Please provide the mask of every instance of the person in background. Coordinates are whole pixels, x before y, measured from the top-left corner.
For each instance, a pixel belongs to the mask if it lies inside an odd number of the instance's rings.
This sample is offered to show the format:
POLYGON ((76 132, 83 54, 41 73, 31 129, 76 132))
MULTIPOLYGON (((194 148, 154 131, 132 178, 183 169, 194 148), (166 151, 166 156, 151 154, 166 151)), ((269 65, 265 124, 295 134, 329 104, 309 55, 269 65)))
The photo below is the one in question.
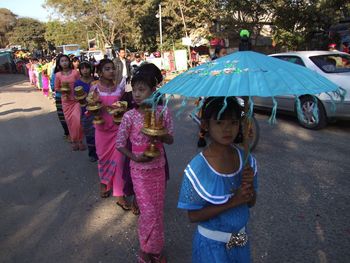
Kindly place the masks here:
POLYGON ((79 67, 80 61, 78 57, 75 57, 72 59, 73 69, 79 72, 79 67))
POLYGON ((338 46, 334 43, 332 43, 328 45, 328 51, 337 51, 336 46, 338 46))
POLYGON ((80 121, 81 115, 81 111, 79 102, 74 98, 74 84, 76 80, 80 78, 78 71, 74 70, 71 63, 70 58, 66 55, 62 55, 58 61, 58 67, 59 71, 55 74, 55 90, 60 92, 63 84, 67 83, 70 89, 69 94, 62 94, 62 107, 65 119, 67 123, 69 131, 73 151, 82 151, 86 150, 86 146, 83 143, 83 129, 80 121))
POLYGON ((214 57, 211 59, 214 60, 220 58, 226 55, 227 55, 227 49, 225 47, 221 46, 216 46, 215 48, 214 57))
POLYGON ((98 159, 98 173, 100 180, 100 194, 101 198, 105 198, 109 197, 112 191, 116 199, 116 204, 125 211, 129 211, 132 210, 132 206, 125 197, 133 195, 133 189, 130 174, 129 167, 125 165, 127 161, 123 154, 118 151, 116 147, 116 141, 119 128, 118 124, 114 123, 113 116, 106 110, 113 108, 118 107, 118 103, 124 94, 126 82, 124 77, 119 84, 114 83, 115 77, 115 70, 113 62, 108 59, 102 59, 98 66, 98 72, 100 79, 92 84, 90 89, 90 93, 95 99, 100 101, 103 107, 101 111, 101 116, 104 120, 104 124, 95 124, 95 142, 98 159))
POLYGON ((115 68, 115 78, 116 84, 119 84, 123 78, 125 78, 127 83, 130 81, 131 77, 130 61, 126 59, 126 51, 124 48, 120 48, 118 56, 113 60, 113 61, 115 68))
POLYGON ((136 53, 135 55, 135 59, 132 61, 130 65, 131 65, 131 75, 133 76, 142 64, 144 62, 141 57, 139 53, 136 53))
MULTIPOLYGON (((95 139, 95 131, 93 121, 94 116, 88 113, 85 106, 81 108, 81 120, 86 141, 88 149, 88 154, 90 162, 96 162, 98 159, 96 152, 95 139)), ((91 85, 94 80, 93 75, 93 68, 91 64, 87 61, 82 61, 79 65, 78 69, 80 74, 80 78, 75 82, 74 87, 81 86, 86 94, 89 94, 90 89, 91 85)))
POLYGON ((343 41, 342 48, 342 52, 349 53, 350 53, 349 46, 349 42, 345 41, 344 43, 343 41))

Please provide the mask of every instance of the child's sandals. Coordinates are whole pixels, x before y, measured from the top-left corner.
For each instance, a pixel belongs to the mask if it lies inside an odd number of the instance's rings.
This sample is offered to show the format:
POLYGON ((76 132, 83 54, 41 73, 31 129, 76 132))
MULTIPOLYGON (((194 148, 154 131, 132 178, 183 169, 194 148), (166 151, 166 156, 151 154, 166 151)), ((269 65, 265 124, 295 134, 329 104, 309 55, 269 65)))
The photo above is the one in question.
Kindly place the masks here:
POLYGON ((158 254, 160 255, 152 255, 151 258, 152 259, 151 262, 154 263, 167 263, 166 257, 162 254, 158 254))
POLYGON ((72 146, 72 151, 78 151, 79 149, 79 144, 78 143, 74 143, 73 141, 72 146))
POLYGON ((137 216, 140 215, 140 211, 139 207, 135 198, 134 198, 131 208, 133 214, 137 216))
POLYGON ((80 142, 78 146, 80 151, 84 151, 88 148, 82 143, 81 144, 80 142))
POLYGON ((151 263, 153 262, 150 254, 148 254, 144 252, 140 251, 138 257, 138 263, 151 263))

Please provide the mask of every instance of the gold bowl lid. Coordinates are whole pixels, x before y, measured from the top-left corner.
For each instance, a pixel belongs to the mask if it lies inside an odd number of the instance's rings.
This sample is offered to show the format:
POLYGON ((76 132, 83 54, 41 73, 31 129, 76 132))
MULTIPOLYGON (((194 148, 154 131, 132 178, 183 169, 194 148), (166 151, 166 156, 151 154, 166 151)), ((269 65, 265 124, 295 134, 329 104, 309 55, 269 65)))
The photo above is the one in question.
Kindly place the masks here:
POLYGON ((93 111, 98 110, 102 108, 102 105, 100 104, 96 104, 94 105, 89 105, 86 107, 88 111, 93 111))
POLYGON ((86 98, 87 96, 87 94, 85 92, 83 95, 79 95, 74 97, 78 100, 82 100, 86 98))

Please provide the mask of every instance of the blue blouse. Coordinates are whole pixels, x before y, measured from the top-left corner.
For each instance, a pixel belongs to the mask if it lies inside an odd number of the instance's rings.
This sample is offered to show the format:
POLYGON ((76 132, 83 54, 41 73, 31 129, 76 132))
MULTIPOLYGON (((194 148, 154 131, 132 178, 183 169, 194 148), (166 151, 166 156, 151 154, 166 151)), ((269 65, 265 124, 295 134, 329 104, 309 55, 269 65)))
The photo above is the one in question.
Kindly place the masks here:
MULTIPOLYGON (((91 84, 92 83, 88 83, 81 81, 83 80, 77 79, 79 80, 76 80, 74 84, 74 88, 80 86, 82 86, 84 91, 84 92, 88 94, 90 90, 91 84)), ((86 107, 81 107, 82 111, 81 109, 82 114, 83 116, 86 110, 86 107)))
MULTIPOLYGON (((216 172, 206 159, 202 152, 195 156, 187 166, 184 173, 178 204, 178 208, 188 210, 197 210, 210 205, 216 205, 226 203, 233 194, 234 191, 239 188, 241 184, 243 165, 243 151, 235 146, 234 150, 237 151, 240 161, 239 169, 235 173, 229 174, 223 174, 216 172)), ((199 222, 201 223, 199 224, 208 229, 226 232, 237 232, 248 223, 249 215, 249 209, 246 203, 226 211, 217 216, 206 221, 199 222)), ((257 192, 257 166, 255 158, 250 155, 249 160, 251 166, 254 172, 254 188, 257 192)))

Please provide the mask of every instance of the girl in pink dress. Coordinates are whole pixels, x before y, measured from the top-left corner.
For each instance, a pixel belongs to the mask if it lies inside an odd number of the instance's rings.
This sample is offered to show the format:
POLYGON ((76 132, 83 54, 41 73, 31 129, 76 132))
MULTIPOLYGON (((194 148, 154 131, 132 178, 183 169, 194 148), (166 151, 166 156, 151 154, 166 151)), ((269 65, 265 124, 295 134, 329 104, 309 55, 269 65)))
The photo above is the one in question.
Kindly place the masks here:
POLYGON ((118 151, 115 145, 119 126, 113 122, 113 117, 106 110, 107 107, 112 107, 114 103, 120 100, 124 93, 126 83, 125 79, 118 85, 114 84, 115 67, 112 61, 108 59, 102 59, 99 64, 98 69, 100 80, 93 83, 90 90, 94 95, 94 97, 99 99, 104 107, 102 108, 101 113, 104 123, 102 124, 95 124, 95 137, 96 151, 98 158, 98 170, 101 186, 101 197, 105 198, 109 196, 111 190, 113 190, 113 196, 116 196, 118 205, 125 210, 131 210, 132 208, 125 199, 125 196, 133 195, 133 189, 129 170, 123 168, 129 168, 124 166, 126 160, 125 156, 118 151))
POLYGON ((74 83, 80 76, 77 71, 72 69, 71 63, 69 58, 67 55, 63 55, 59 58, 58 65, 59 71, 55 75, 55 90, 60 92, 61 90, 62 83, 68 83, 70 88, 70 93, 67 97, 62 94, 62 104, 64 116, 67 123, 72 145, 72 150, 75 151, 79 150, 83 151, 86 150, 86 146, 83 143, 83 129, 80 121, 81 111, 80 105, 78 101, 74 97, 74 83))
MULTIPOLYGON (((118 150, 130 158, 131 177, 137 202, 140 210, 140 215, 138 223, 138 233, 141 250, 139 257, 139 262, 166 262, 166 258, 161 254, 164 246, 164 231, 163 216, 165 193, 166 180, 165 165, 165 157, 163 143, 169 144, 173 144, 173 123, 169 112, 166 108, 164 111, 162 106, 157 106, 156 110, 157 116, 163 113, 163 124, 169 133, 157 138, 157 147, 161 153, 159 157, 153 158, 147 157, 143 154, 150 142, 150 138, 141 132, 144 122, 144 111, 141 107, 137 107, 125 113, 119 128, 116 145, 118 150), (132 152, 126 147, 128 138, 131 142, 132 146, 132 152)), ((133 99, 138 106, 154 92, 157 86, 162 80, 162 76, 160 70, 153 64, 146 64, 141 66, 134 76, 131 82, 133 99)))

